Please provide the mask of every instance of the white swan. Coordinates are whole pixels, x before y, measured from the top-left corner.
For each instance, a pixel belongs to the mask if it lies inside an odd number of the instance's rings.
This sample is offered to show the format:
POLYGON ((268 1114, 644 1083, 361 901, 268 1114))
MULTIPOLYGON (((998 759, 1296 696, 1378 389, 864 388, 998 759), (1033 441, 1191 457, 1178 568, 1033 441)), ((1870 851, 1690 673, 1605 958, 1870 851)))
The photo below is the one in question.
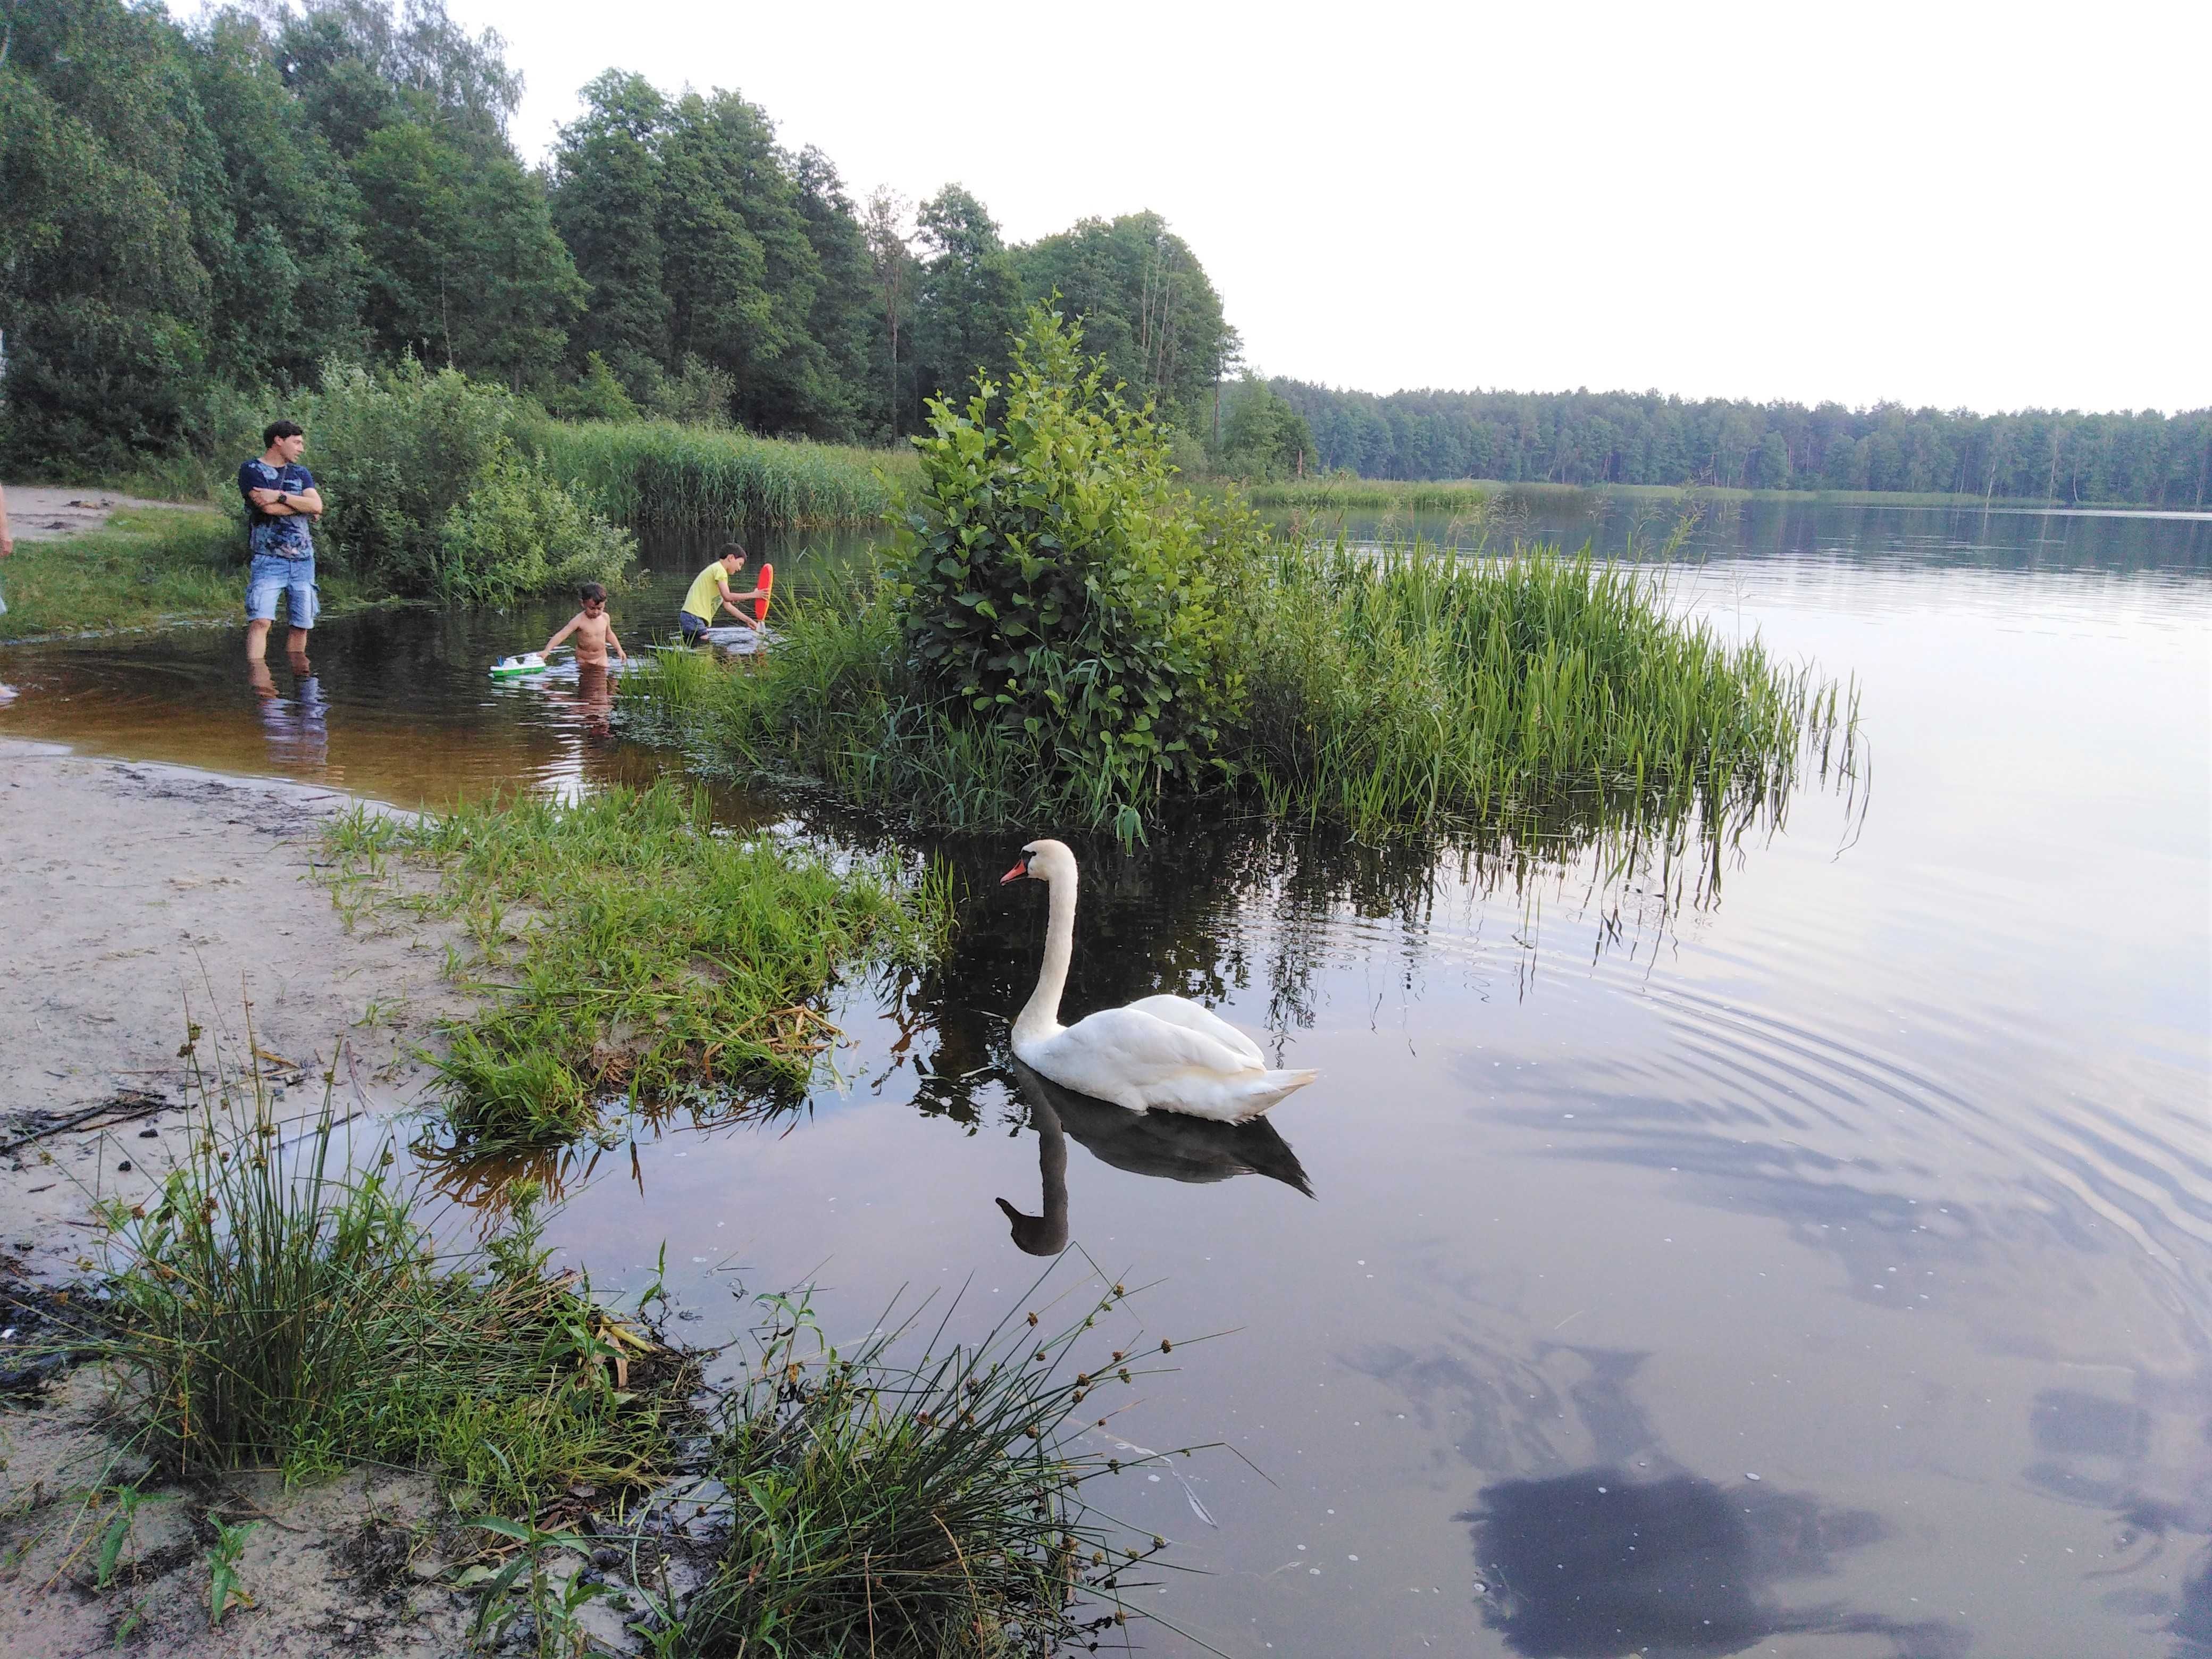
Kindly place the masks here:
POLYGON ((1318 1075, 1313 1070, 1270 1070, 1252 1039, 1196 1003, 1173 995, 1152 995, 1120 1008, 1097 1012, 1066 1028, 1059 1024, 1058 1009, 1071 959, 1078 883, 1077 862, 1070 848, 1055 840, 1041 840, 1024 846, 1021 860, 1002 879, 1002 885, 1024 877, 1046 881, 1049 889, 1049 922, 1042 965, 1036 990, 1013 1025, 1012 1047, 1018 1057, 1056 1084, 1136 1111, 1173 1111, 1231 1123, 1253 1119, 1318 1075))

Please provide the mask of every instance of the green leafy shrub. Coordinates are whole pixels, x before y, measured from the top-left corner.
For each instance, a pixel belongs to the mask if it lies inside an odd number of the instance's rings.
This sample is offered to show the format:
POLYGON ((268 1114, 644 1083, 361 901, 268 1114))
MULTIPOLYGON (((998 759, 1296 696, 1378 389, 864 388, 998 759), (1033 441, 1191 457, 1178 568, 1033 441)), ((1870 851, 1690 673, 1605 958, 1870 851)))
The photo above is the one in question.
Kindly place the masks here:
POLYGON ((570 489, 545 476, 510 449, 499 453, 476 489, 448 513, 441 531, 442 561, 436 574, 436 589, 445 599, 470 603, 501 603, 524 593, 568 587, 590 580, 616 587, 636 556, 635 537, 597 514, 570 489))
POLYGON ((1234 769, 1218 749, 1221 724, 1237 713, 1240 684, 1224 659, 1224 626, 1210 567, 1245 523, 1176 486, 1166 440, 1146 410, 1131 409, 1106 381, 1104 362, 1082 359, 1079 328, 1032 307, 995 422, 1002 389, 984 379, 963 409, 933 399, 929 434, 917 441, 922 479, 899 516, 896 536, 897 609, 910 653, 926 678, 961 708, 961 722, 1039 750, 1053 770, 1106 780, 1124 808, 1151 801, 1170 785, 1196 788, 1234 769))
POLYGON ((320 390, 301 402, 299 417, 309 434, 308 463, 329 506, 319 528, 345 568, 367 583, 405 596, 489 602, 561 585, 581 574, 616 586, 635 555, 629 539, 518 448, 512 435, 522 407, 507 391, 448 369, 434 373, 410 357, 380 373, 333 360, 325 365, 320 390))
POLYGON ((560 418, 573 420, 633 421, 641 417, 639 409, 599 352, 588 352, 583 374, 574 384, 558 387, 544 400, 548 410, 560 418))

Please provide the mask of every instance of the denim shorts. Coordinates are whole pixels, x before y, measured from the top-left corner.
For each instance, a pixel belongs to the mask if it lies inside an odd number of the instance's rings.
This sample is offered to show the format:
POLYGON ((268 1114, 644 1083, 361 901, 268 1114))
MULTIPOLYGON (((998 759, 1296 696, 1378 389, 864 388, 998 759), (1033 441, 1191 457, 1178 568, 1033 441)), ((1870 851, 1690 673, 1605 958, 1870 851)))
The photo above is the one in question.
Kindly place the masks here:
POLYGON ((312 557, 294 560, 279 556, 257 555, 252 558, 246 596, 246 613, 248 621, 274 621, 279 593, 287 595, 289 626, 306 630, 313 627, 319 604, 315 583, 314 562, 312 557))

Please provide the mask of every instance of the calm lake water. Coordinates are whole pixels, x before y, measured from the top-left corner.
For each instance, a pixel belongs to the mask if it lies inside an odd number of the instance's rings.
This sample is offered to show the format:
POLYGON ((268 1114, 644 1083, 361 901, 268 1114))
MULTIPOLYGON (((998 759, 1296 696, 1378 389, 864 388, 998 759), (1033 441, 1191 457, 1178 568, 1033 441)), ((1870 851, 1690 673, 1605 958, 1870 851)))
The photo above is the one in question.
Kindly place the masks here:
MULTIPOLYGON (((1133 1288, 1129 1325, 1178 1344, 1109 1432, 1133 1446, 1234 1445, 1124 1474, 1112 1505, 1202 1572, 1143 1593, 1166 1618, 1228 1654, 2045 1656, 2212 1654, 2212 521, 1770 507, 1709 518, 1677 554, 1677 601, 1860 685, 1865 768, 1853 791, 1807 786, 1775 834, 1749 838, 1676 901, 1654 874, 1456 853, 1380 852, 1219 828, 1133 858, 1088 850, 1070 1013, 1165 988, 1205 998, 1320 1080, 1248 1131, 1139 1119, 1036 1088, 1008 1064, 1007 1024, 1035 978, 1044 894, 994 885, 1020 836, 948 847, 972 889, 953 959, 922 982, 848 988, 838 1013, 853 1042, 804 1117, 760 1128, 665 1125, 568 1167, 556 1241, 603 1284, 643 1285, 660 1244, 699 1340, 750 1322, 732 1293, 814 1281, 832 1335, 864 1334, 894 1297, 966 1292, 958 1324, 978 1325, 1024 1295, 1059 1230, 1133 1288)), ((485 663, 547 631, 544 618, 398 614, 318 629, 312 698, 280 663, 270 699, 243 684, 233 632, 0 653, 0 729, 130 755, 310 777, 414 805, 509 780, 566 791, 654 769, 556 688, 491 689, 485 663)), ((1608 517, 1513 528, 1620 548, 1631 526, 1608 517)), ((672 575, 616 608, 631 629, 673 606, 672 575)), ((1151 1650, 1198 1650, 1156 1629, 1151 1650)))

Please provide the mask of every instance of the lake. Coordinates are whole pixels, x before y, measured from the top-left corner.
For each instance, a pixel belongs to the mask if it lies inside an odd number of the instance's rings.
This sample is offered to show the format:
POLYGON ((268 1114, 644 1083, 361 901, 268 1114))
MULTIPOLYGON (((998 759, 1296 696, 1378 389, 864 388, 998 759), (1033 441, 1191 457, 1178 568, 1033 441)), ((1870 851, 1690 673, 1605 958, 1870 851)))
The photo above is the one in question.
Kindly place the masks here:
MULTIPOLYGON (((1668 578, 1676 602, 1857 684, 1863 764, 1848 787, 1808 781, 1777 826, 1687 873, 1462 848, 1377 849, 1219 824, 1126 858, 1088 842, 1069 1015, 1158 989, 1201 997, 1320 1079, 1247 1131, 1138 1118, 1040 1088, 1008 1065, 1007 1024, 1035 980, 1044 893, 995 884, 1022 836, 942 845, 970 890, 952 957, 922 980, 847 987, 836 1012, 852 1041, 803 1118, 753 1128, 665 1123, 550 1171, 568 1193, 550 1237, 602 1285, 643 1285, 663 1242, 687 1339, 723 1338, 749 1322, 745 1293, 810 1282, 832 1335, 864 1334, 894 1299, 961 1294, 964 1328, 1018 1304, 1060 1231, 1131 1288, 1129 1340, 1176 1347, 1094 1444, 1233 1446, 1126 1472, 1109 1507, 1176 1542, 1157 1611, 1226 1654, 2033 1656, 2212 1655, 2212 519, 1758 506, 1708 515, 1676 548, 1668 578)), ((278 663, 266 696, 245 683, 229 629, 0 652, 0 731, 132 756, 306 777, 415 805, 512 782, 562 793, 652 776, 661 765, 554 687, 491 687, 486 663, 550 632, 550 610, 463 617, 380 611, 317 630, 312 689, 278 663)), ((1654 550, 1672 526, 1616 512, 1564 523, 1532 515, 1474 532, 1654 550)), ((675 546, 616 617, 641 635, 702 554, 675 546)), ((837 836, 837 825, 732 794, 723 810, 837 836)), ((793 578, 850 556, 843 544, 775 551, 793 578)), ((1200 1650, 1154 1629, 1152 1651, 1200 1650)))

